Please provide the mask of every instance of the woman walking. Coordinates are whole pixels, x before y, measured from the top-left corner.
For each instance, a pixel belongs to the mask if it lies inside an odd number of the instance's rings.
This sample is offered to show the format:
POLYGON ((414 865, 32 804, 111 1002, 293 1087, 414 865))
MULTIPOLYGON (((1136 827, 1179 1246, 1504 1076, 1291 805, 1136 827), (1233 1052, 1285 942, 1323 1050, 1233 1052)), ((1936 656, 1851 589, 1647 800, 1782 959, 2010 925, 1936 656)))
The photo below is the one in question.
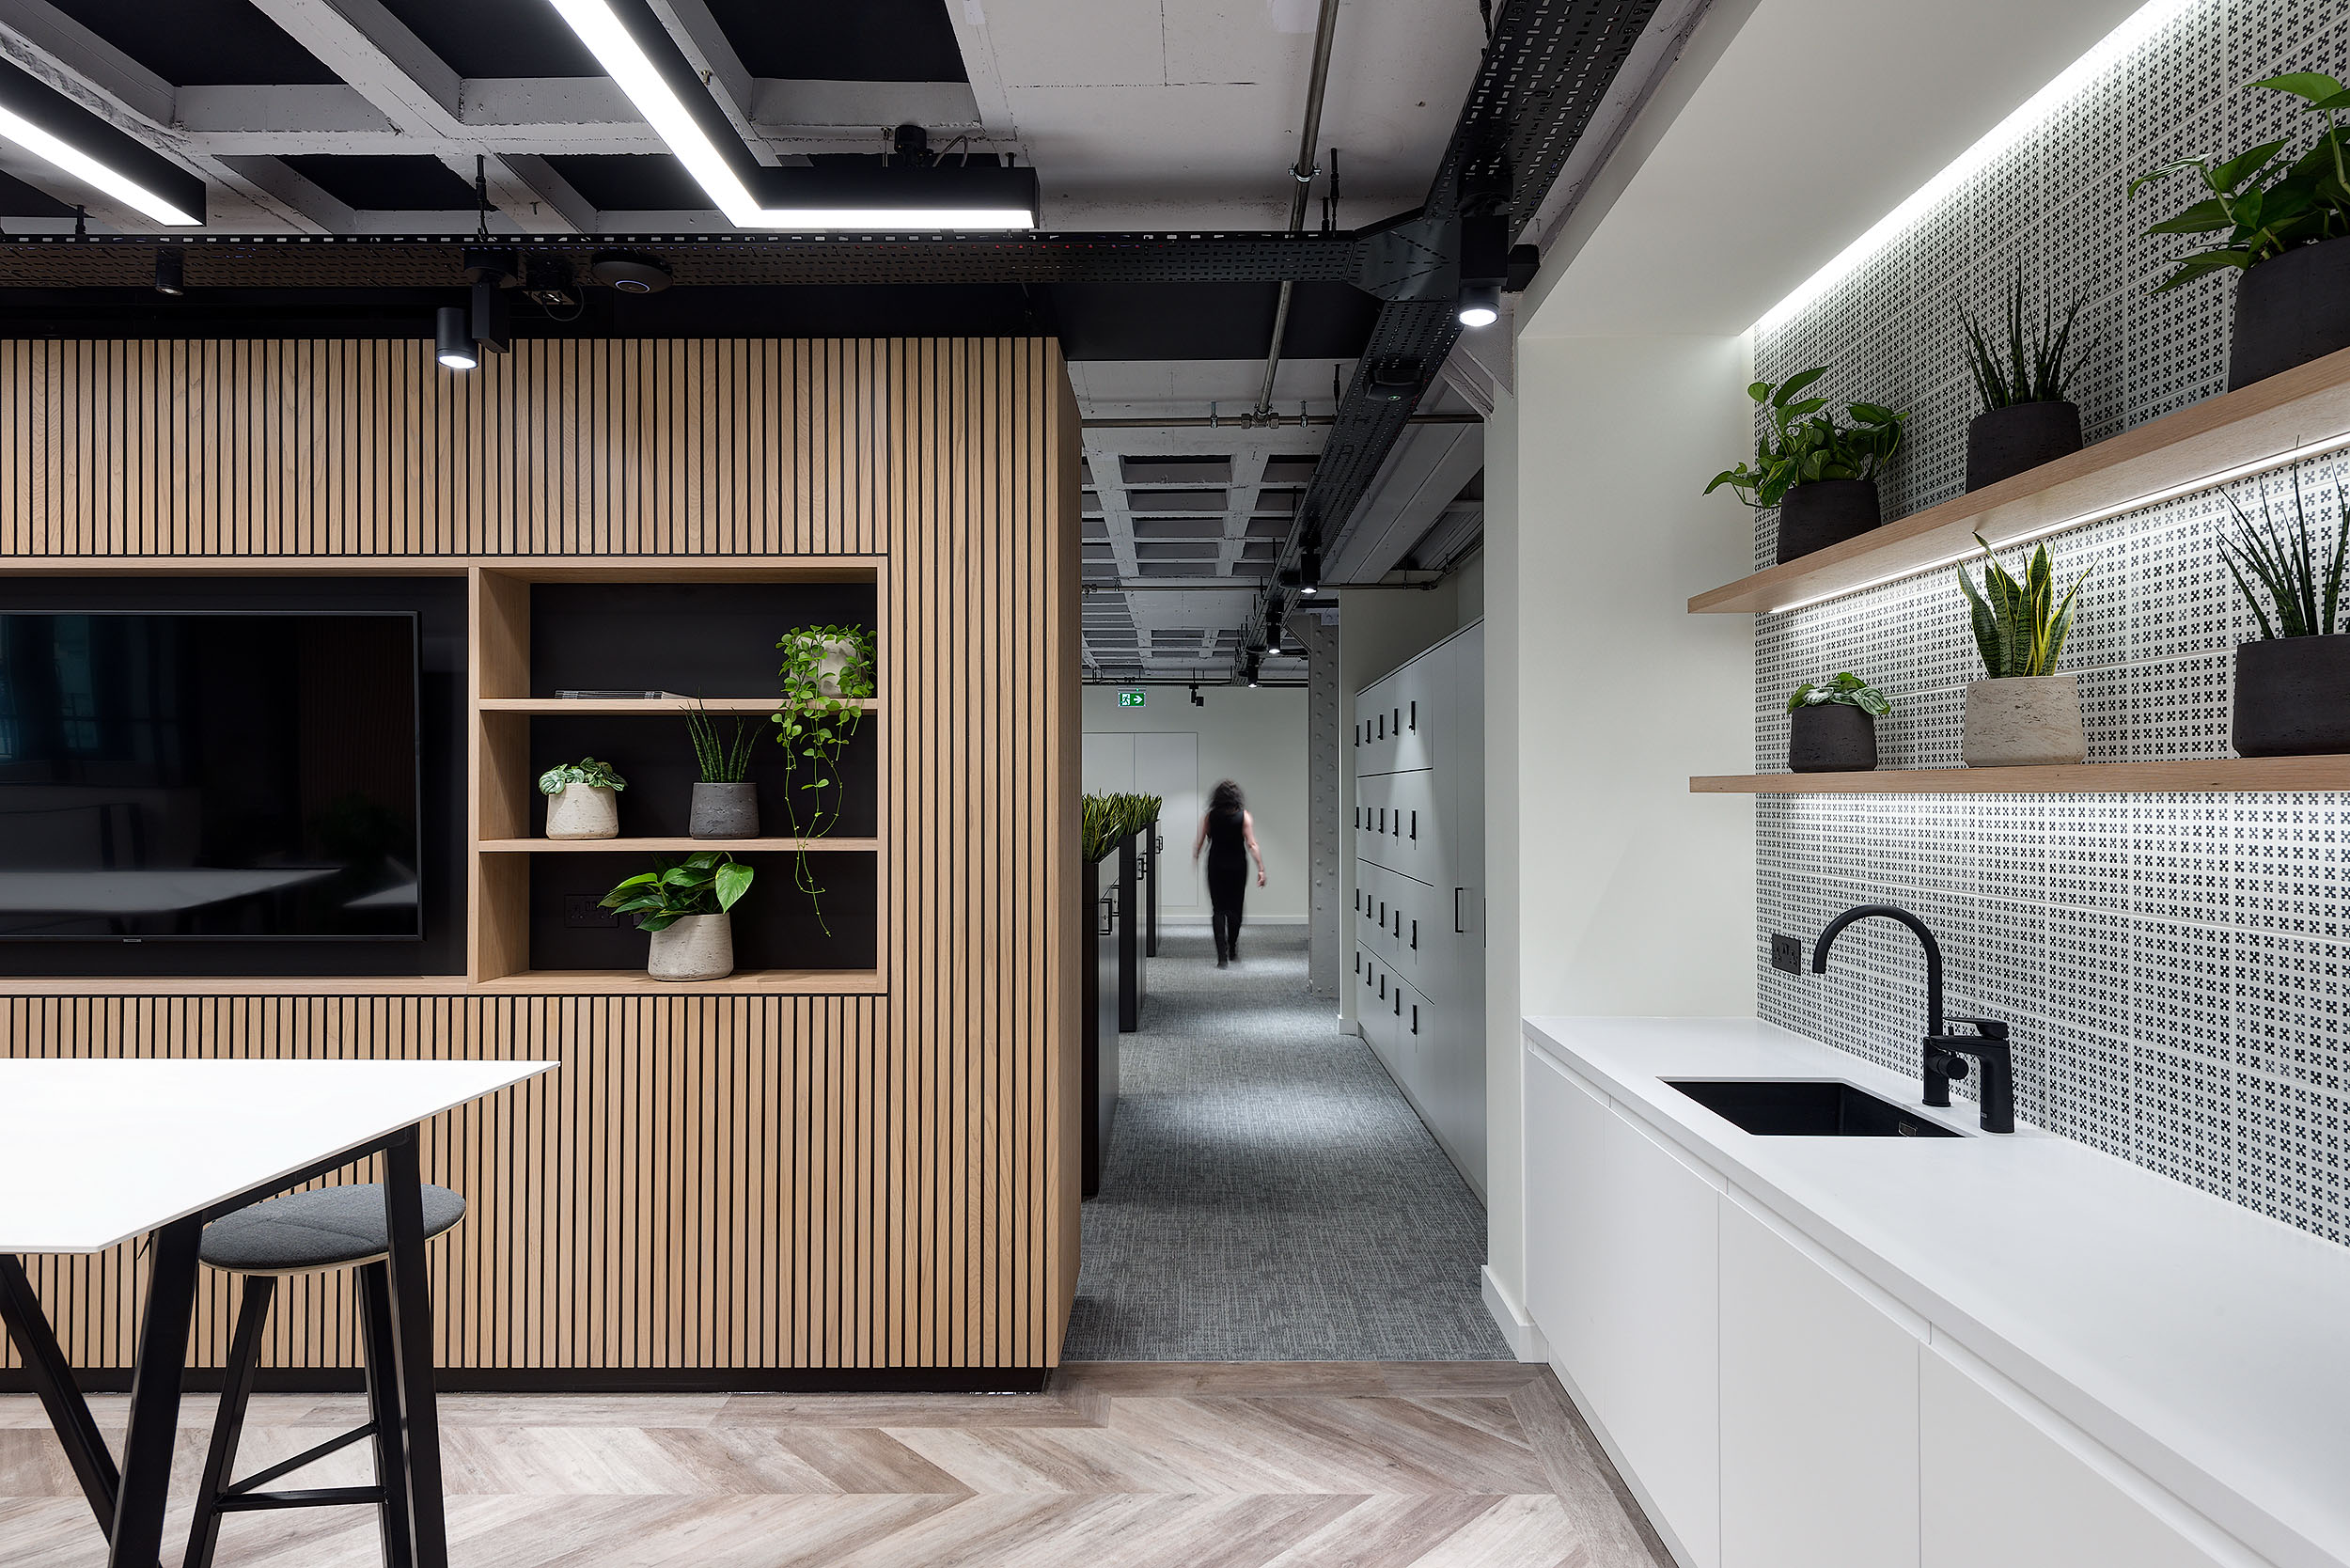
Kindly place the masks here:
POLYGON ((1237 959, 1237 938, 1241 927, 1248 860, 1256 860, 1258 886, 1266 885, 1263 858, 1240 788, 1229 778, 1214 785, 1192 853, 1196 863, 1203 846, 1207 849, 1207 877, 1218 968, 1237 959))

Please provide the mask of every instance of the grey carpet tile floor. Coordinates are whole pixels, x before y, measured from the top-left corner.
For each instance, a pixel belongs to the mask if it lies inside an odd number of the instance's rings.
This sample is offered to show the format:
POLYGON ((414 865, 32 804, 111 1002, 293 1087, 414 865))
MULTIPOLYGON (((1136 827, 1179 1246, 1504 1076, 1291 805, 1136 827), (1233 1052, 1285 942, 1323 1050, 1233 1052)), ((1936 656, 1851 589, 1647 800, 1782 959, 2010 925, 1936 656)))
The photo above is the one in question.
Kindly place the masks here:
POLYGON ((1065 1357, 1073 1361, 1473 1360, 1509 1357, 1480 1295, 1486 1222, 1481 1205, 1361 1039, 1340 1031, 1333 1002, 1306 995, 1306 933, 1296 928, 1255 928, 1244 933, 1242 963, 1219 972, 1205 931, 1164 933, 1140 1032, 1121 1037, 1120 1103, 1100 1194, 1083 1208, 1084 1255, 1065 1357))

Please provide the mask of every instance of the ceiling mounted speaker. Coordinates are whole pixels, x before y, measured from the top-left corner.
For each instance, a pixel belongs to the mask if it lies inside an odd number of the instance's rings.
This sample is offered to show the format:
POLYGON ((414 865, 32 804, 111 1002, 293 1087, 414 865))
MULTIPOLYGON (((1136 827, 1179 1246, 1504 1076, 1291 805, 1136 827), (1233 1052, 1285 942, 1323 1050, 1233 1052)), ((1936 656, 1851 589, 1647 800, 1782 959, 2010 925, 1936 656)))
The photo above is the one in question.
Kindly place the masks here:
POLYGON ((638 254, 617 252, 605 252, 598 255, 590 264, 590 275, 598 282, 620 291, 634 294, 648 294, 666 290, 673 281, 668 268, 657 259, 638 254))

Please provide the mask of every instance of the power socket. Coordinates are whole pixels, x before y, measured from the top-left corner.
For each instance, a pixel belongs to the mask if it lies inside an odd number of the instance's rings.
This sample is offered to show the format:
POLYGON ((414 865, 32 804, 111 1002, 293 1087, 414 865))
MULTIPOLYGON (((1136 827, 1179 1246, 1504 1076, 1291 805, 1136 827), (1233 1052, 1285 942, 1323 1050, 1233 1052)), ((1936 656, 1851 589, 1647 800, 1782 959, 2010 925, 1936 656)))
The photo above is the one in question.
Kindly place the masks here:
POLYGON ((582 929, 613 928, 619 925, 619 912, 602 905, 597 896, 592 894, 566 895, 565 907, 565 924, 567 928, 582 929))
POLYGON ((1803 972, 1804 961, 1804 944, 1798 937, 1774 933, 1771 938, 1771 962, 1774 968, 1789 974, 1799 974, 1803 972))

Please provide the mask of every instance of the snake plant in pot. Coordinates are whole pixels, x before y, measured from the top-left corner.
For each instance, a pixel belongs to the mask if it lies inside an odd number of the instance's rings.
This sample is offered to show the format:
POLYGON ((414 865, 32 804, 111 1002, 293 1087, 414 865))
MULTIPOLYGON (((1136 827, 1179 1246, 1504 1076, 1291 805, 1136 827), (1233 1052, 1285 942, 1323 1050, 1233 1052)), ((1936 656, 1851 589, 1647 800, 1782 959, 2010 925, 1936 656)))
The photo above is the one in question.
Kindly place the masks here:
POLYGON ((2350 86, 2321 72, 2287 72, 2249 85, 2294 98, 2324 125, 2305 146, 2297 136, 2275 139, 2224 160, 2191 155, 2161 165, 2130 180, 2129 195, 2188 172, 2204 195, 2172 218, 2150 227, 2147 235, 2212 236, 2205 248, 2186 255, 2155 292, 2169 291, 2220 272, 2239 272, 2227 370, 2231 391, 2350 345, 2350 86))
POLYGON ((759 831, 757 786, 747 778, 752 749, 760 730, 751 718, 737 717, 730 736, 722 738, 716 720, 699 707, 686 714, 685 720, 700 776, 691 790, 688 833, 695 839, 734 839, 757 838, 759 831))
POLYGON ((2247 757, 2350 753, 2350 632, 2344 632, 2342 600, 2346 556, 2350 556, 2350 502, 2338 488, 2330 547, 2317 549, 2295 478, 2292 525, 2280 525, 2263 496, 2261 520, 2256 524, 2230 495, 2236 537, 2220 539, 2221 551, 2237 587, 2255 613, 2261 638, 2239 645, 2235 653, 2232 740, 2238 754, 2247 757))
POLYGON ((1972 632, 1987 675, 1966 688, 1961 756, 1969 767, 2067 764, 2084 761, 2087 750, 2077 677, 2054 673, 2072 625, 2076 597, 2086 572, 2059 596, 2045 542, 2033 551, 2021 580, 2009 572, 1979 534, 1987 558, 1980 590, 1962 565, 1957 573, 1970 609, 1972 632))
POLYGON ((1787 705, 1791 717, 1789 770, 1795 773, 1871 771, 1877 767, 1878 752, 1874 721, 1893 711, 1889 699, 1870 682, 1851 672, 1841 672, 1823 683, 1805 682, 1791 697, 1787 705))
POLYGON ((1873 529, 1883 521, 1876 480, 1901 445, 1905 414, 1873 403, 1856 402, 1845 406, 1847 424, 1828 410, 1829 399, 1802 396, 1827 372, 1823 366, 1803 371, 1776 385, 1758 380, 1747 390, 1767 422, 1752 467, 1744 462, 1714 478, 1705 494, 1727 485, 1751 508, 1779 508, 1777 560, 1785 562, 1873 529))
POLYGON ((1970 369, 1984 408, 1967 428, 1966 488, 1970 493, 2082 448, 2081 411, 2065 394, 2072 370, 2073 334, 2083 301, 2077 296, 2060 313, 2051 306, 2044 306, 2036 323, 2028 323, 2022 266, 2020 261, 2006 296, 2005 341, 1995 347, 1974 316, 1962 310, 1970 369))

